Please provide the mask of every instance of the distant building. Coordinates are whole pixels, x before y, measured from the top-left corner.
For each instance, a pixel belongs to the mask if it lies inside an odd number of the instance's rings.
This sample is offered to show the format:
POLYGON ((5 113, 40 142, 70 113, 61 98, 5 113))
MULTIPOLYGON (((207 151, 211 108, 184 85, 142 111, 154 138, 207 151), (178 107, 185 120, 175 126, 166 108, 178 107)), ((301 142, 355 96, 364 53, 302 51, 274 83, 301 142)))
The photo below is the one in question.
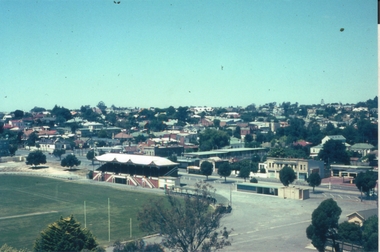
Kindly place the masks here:
POLYGON ((306 180, 312 173, 319 173, 320 177, 324 179, 324 162, 310 159, 281 158, 274 158, 268 157, 265 163, 260 163, 258 168, 265 168, 268 178, 275 178, 279 179, 279 172, 283 167, 288 166, 294 170, 298 179, 302 180, 306 180))

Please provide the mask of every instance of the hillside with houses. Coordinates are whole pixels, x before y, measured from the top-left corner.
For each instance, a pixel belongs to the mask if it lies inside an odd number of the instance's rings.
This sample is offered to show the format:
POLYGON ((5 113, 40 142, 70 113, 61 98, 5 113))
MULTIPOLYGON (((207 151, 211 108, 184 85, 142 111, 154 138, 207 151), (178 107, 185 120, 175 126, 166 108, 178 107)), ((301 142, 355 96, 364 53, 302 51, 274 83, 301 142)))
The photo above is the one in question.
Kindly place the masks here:
MULTIPOLYGON (((261 163, 266 172, 271 171, 266 165, 267 158, 315 160, 323 161, 325 166, 342 165, 368 166, 377 169, 378 127, 378 99, 376 98, 354 104, 324 103, 313 105, 302 105, 285 102, 278 104, 274 102, 258 106, 254 104, 244 107, 208 107, 194 106, 159 108, 139 108, 107 106, 102 102, 93 107, 88 105, 72 110, 57 105, 51 109, 35 107, 29 111, 15 110, 9 113, 4 112, 0 113, 0 156, 13 156, 18 148, 37 149, 50 153, 57 149, 89 151, 94 150, 96 155, 107 153, 121 153, 164 157, 179 161, 182 157, 195 158, 202 158, 201 153, 235 150, 240 150, 240 154, 253 149, 260 149, 260 157, 257 164, 261 163), (336 141, 344 145, 345 150, 344 159, 326 160, 320 154, 328 140, 336 141)), ((230 164, 248 158, 244 155, 231 155, 227 156, 230 164)))

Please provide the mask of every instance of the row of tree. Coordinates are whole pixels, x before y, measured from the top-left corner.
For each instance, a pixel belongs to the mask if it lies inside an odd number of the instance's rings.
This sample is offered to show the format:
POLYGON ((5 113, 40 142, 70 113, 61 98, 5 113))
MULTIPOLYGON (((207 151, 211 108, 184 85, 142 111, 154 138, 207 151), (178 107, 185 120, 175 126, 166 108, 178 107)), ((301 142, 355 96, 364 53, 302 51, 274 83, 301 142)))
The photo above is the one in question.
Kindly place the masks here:
MULTIPOLYGON (((36 167, 41 164, 46 164, 46 156, 42 151, 38 150, 29 153, 26 159, 26 164, 31 166, 36 167)), ((61 166, 63 167, 67 167, 71 170, 74 166, 78 166, 82 163, 81 162, 75 155, 71 154, 70 154, 61 160, 61 162, 61 166)), ((60 159, 61 159, 61 155, 64 154, 64 150, 55 150, 55 155, 60 157, 60 159)))

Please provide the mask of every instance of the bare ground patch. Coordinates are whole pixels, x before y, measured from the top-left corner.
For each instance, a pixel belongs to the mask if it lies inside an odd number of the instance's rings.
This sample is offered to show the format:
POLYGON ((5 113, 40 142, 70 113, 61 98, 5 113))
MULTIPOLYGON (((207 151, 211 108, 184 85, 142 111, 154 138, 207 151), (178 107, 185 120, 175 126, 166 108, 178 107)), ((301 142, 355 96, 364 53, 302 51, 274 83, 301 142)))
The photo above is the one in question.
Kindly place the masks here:
POLYGON ((72 176, 85 178, 88 171, 85 169, 81 169, 75 168, 70 170, 55 163, 47 162, 46 164, 40 165, 35 167, 27 165, 22 162, 8 162, 6 163, 0 163, 0 173, 4 172, 5 173, 35 173, 35 175, 41 174, 45 176, 47 175, 72 177, 72 176))

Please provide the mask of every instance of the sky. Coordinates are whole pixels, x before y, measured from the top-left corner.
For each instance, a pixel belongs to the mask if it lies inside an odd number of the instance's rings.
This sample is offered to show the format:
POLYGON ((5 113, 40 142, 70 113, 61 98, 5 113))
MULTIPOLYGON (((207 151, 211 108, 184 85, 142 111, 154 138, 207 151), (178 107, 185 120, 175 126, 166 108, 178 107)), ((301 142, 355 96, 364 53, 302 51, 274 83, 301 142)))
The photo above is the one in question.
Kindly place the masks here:
POLYGON ((115 4, 113 0, 0 0, 0 111, 30 110, 36 106, 51 109, 56 105, 71 109, 78 109, 83 105, 95 106, 102 100, 106 106, 127 107, 212 106, 210 107, 260 105, 271 102, 288 102, 302 104, 319 104, 323 98, 325 103, 355 103, 374 98, 378 93, 377 1, 373 0, 161 0, 120 0, 120 4, 115 4))

